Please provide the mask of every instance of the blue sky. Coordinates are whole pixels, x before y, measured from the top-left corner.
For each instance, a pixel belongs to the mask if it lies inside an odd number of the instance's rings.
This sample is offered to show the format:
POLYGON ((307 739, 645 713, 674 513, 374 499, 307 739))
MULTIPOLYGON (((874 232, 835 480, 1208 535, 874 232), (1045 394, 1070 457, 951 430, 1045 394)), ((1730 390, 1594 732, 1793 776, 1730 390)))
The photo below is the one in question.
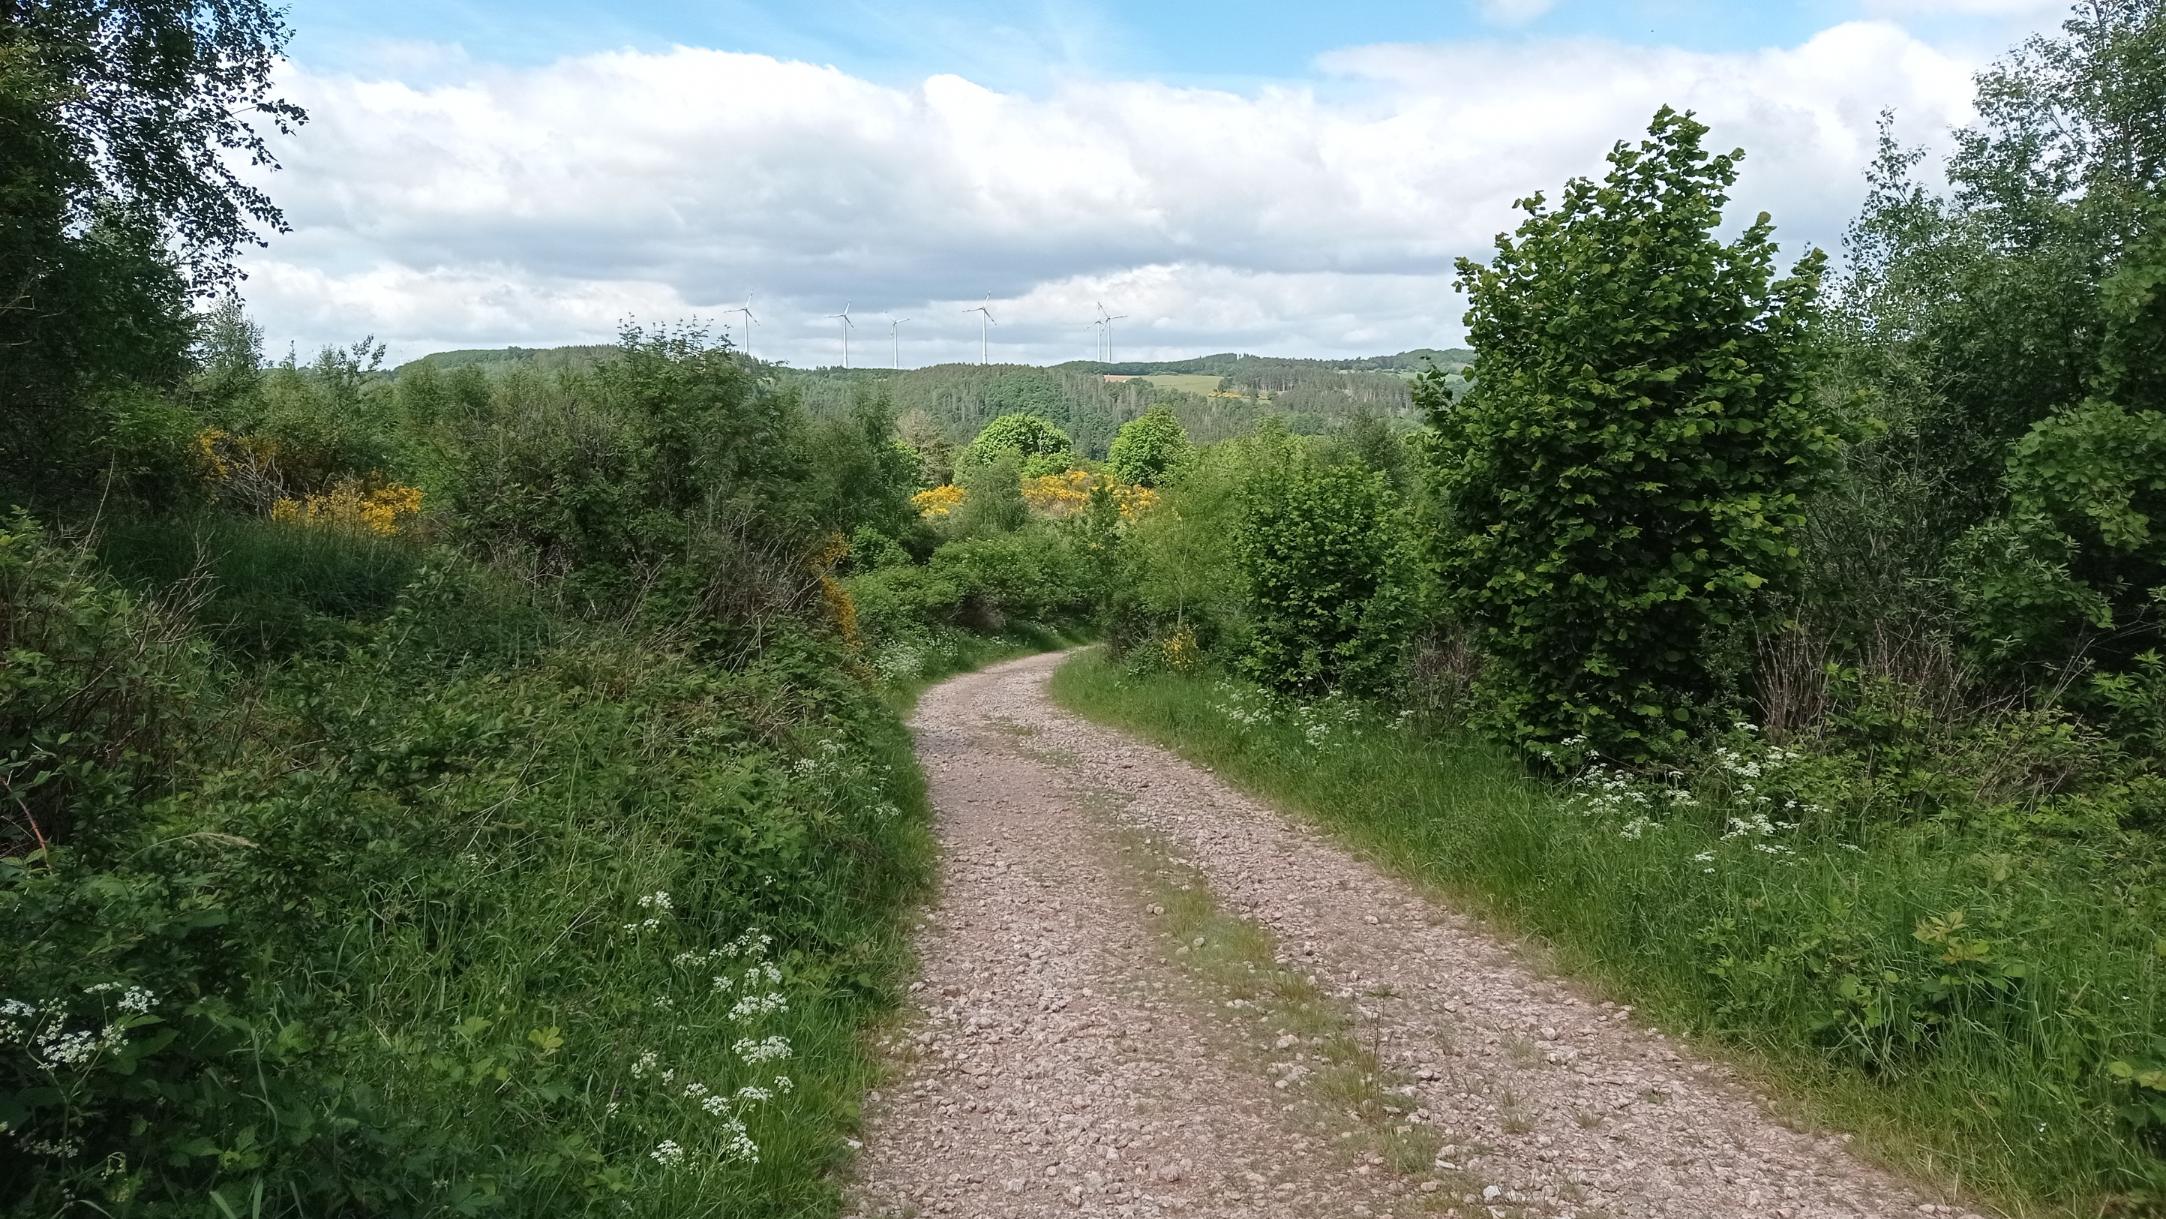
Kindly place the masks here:
POLYGON ((1688 0, 1393 0, 1332 4, 1104 1, 579 4, 554 0, 300 0, 286 84, 314 121, 277 147, 286 169, 265 182, 295 229, 248 259, 250 304, 276 343, 306 350, 374 333, 401 359, 442 347, 599 341, 624 320, 723 319, 752 292, 761 310, 754 352, 808 366, 842 358, 831 315, 846 302, 874 327, 904 316, 906 364, 976 357, 964 306, 992 296, 995 358, 1043 362, 1089 355, 1097 302, 1129 315, 1120 355, 1160 358, 1227 350, 1316 355, 1374 353, 1459 341, 1461 304, 1450 288, 1454 256, 1484 257, 1519 196, 1598 169, 1610 143, 1637 135, 1659 104, 1696 110, 1715 130, 1710 142, 1748 150, 1735 211, 1771 211, 1788 250, 1836 246, 1860 198, 1878 112, 1893 107, 1905 138, 1937 150, 1969 115, 1971 73, 2026 32, 2058 21, 2057 0, 1804 0, 1759 4, 1688 0))
POLYGON ((459 44, 475 59, 527 65, 592 50, 622 48, 657 50, 682 43, 828 63, 877 80, 972 68, 980 82, 1024 89, 1050 73, 1128 74, 1186 82, 1300 76, 1324 51, 1367 44, 1495 38, 1596 38, 1628 44, 1720 52, 1789 45, 1845 20, 1896 15, 1921 36, 2002 43, 2041 7, 2016 0, 1953 0, 1913 5, 1840 0, 1364 0, 1345 4, 1246 2, 1239 0, 1113 0, 1096 4, 962 0, 940 3, 882 3, 853 0, 813 3, 666 0, 613 6, 561 0, 302 0, 293 10, 299 34, 292 51, 303 61, 333 65, 368 59, 376 39, 459 44))

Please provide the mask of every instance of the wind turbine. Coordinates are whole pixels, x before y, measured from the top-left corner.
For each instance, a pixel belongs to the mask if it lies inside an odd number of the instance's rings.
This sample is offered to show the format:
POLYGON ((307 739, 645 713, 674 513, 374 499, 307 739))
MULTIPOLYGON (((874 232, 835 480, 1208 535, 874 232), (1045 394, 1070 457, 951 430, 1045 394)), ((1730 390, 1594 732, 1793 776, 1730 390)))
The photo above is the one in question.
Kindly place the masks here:
POLYGON ((1094 336, 1094 344, 1095 348, 1094 355, 1102 360, 1104 352, 1103 320, 1093 318, 1090 323, 1097 332, 1094 336))
POLYGON ((986 293, 984 304, 962 311, 966 313, 975 312, 981 313, 981 365, 986 363, 987 344, 987 325, 992 324, 998 324, 992 319, 989 309, 989 293, 986 293))
POLYGON ((739 308, 723 311, 726 313, 733 312, 741 314, 743 318, 745 339, 740 348, 749 359, 751 354, 749 344, 752 327, 757 324, 757 320, 754 316, 750 307, 752 292, 748 289, 745 304, 739 308))
POLYGON ((911 320, 907 318, 896 319, 891 316, 890 320, 891 328, 891 339, 893 343, 893 354, 892 363, 894 368, 899 370, 899 326, 904 322, 911 320))
POLYGON ((838 318, 842 321, 843 339, 843 366, 846 370, 849 366, 849 331, 855 325, 849 315, 850 304, 847 300, 843 311, 835 315, 827 315, 831 318, 838 318))
POLYGON ((1098 306, 1104 328, 1103 341, 1105 362, 1110 364, 1113 360, 1112 323, 1129 315, 1112 315, 1107 313, 1101 301, 1098 306))

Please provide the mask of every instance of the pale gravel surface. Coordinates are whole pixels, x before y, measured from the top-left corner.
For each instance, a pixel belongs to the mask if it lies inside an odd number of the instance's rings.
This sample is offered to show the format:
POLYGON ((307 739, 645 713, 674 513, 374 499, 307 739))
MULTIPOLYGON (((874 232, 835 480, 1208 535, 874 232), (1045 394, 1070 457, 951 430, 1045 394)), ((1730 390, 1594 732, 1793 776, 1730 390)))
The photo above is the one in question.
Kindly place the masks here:
POLYGON ((895 1039, 897 1080, 871 1100, 852 1204, 855 1216, 1363 1216, 1445 1214, 1633 1219, 1966 1215, 1858 1160, 1838 1136, 1795 1131, 1771 1116, 1725 1068, 1698 1061, 1615 1006, 1591 1002, 1526 965, 1507 942, 1177 756, 1054 707, 1044 685, 1063 657, 1047 654, 957 678, 926 693, 913 722, 943 841, 940 896, 922 920, 917 1012, 895 1039), (1400 1172, 1354 1154, 1315 1123, 1318 1105, 1277 1083, 1299 1051, 1245 1053, 1239 1016, 1223 1010, 1159 927, 1157 907, 1119 853, 1140 832, 1202 875, 1219 905, 1276 936, 1282 961, 1341 999, 1442 1145, 1435 1164, 1400 1172))

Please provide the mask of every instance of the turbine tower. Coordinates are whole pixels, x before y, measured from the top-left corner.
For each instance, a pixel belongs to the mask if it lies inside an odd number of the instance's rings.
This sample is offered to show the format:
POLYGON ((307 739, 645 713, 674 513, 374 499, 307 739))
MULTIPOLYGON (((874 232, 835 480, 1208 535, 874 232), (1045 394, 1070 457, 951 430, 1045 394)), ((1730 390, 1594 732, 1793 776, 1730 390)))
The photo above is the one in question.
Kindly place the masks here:
POLYGON ((748 288, 745 304, 737 309, 725 310, 725 314, 732 312, 742 314, 745 338, 739 349, 749 358, 751 354, 749 344, 752 327, 758 323, 750 308, 751 292, 748 288))
POLYGON ((992 324, 997 324, 991 316, 989 308, 989 294, 988 292, 982 305, 962 311, 966 313, 977 312, 981 314, 981 366, 987 362, 987 325, 992 324))
POLYGON ((1104 324, 1102 320, 1094 318, 1090 323, 1094 329, 1094 356, 1102 362, 1105 350, 1105 346, 1103 330, 1104 324))
POLYGON ((1104 361, 1109 364, 1113 362, 1113 322, 1127 317, 1129 315, 1110 315, 1101 301, 1098 306, 1104 331, 1102 337, 1104 353, 1104 361))
POLYGON ((847 300, 843 311, 835 315, 827 315, 831 318, 839 318, 842 324, 843 358, 843 365, 844 369, 849 369, 849 331, 855 325, 849 315, 850 304, 847 300))
POLYGON ((891 332, 891 338, 893 345, 892 368, 899 370, 899 327, 902 323, 912 320, 907 318, 896 318, 890 317, 891 332))

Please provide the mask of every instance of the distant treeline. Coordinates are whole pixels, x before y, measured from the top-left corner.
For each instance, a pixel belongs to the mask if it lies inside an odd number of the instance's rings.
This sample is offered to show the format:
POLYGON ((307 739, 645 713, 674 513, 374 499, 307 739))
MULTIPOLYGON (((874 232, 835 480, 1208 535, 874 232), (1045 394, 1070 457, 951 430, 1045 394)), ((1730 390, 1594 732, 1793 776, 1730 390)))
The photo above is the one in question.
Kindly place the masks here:
MULTIPOLYGON (((1223 353, 1173 361, 1071 362, 1053 366, 946 364, 906 370, 821 368, 806 370, 768 365, 771 374, 795 391, 815 416, 838 417, 863 395, 887 398, 908 432, 960 446, 1000 415, 1026 411, 1060 424, 1084 455, 1103 459, 1116 430, 1154 405, 1167 404, 1195 440, 1205 444, 1249 433, 1262 418, 1277 418, 1295 435, 1329 435, 1372 415, 1411 429, 1419 421, 1410 395, 1411 375, 1432 366, 1453 374, 1472 358, 1468 350, 1423 348, 1391 355, 1341 359, 1311 359, 1223 353), (1215 395, 1150 381, 1153 376, 1220 377, 1215 395)), ((469 349, 435 353, 399 366, 394 377, 425 366, 439 373, 472 367, 493 375, 524 367, 545 371, 584 370, 616 356, 616 346, 577 345, 548 348, 469 349)))

